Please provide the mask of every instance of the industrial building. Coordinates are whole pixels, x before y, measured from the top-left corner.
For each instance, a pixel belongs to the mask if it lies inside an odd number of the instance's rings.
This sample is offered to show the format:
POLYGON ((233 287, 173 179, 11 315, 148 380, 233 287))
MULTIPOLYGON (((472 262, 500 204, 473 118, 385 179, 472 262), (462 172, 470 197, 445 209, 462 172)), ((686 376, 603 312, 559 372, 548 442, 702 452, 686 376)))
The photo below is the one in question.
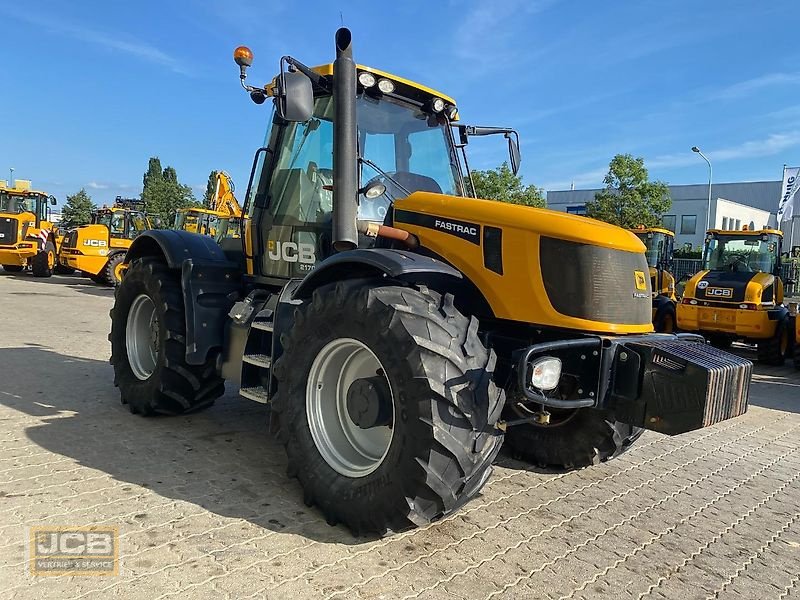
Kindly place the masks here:
MULTIPOLYGON (((740 229, 744 226, 759 228, 776 226, 776 214, 781 191, 781 180, 757 182, 723 183, 712 184, 710 209, 708 198, 708 184, 671 185, 669 189, 673 207, 664 215, 663 222, 665 227, 676 233, 676 248, 702 248, 706 224, 706 216, 708 211, 710 227, 722 229, 740 229)), ((576 214, 586 214, 586 202, 593 200, 599 189, 581 190, 547 191, 547 208, 576 214)), ((790 222, 783 222, 781 228, 785 234, 784 250, 788 251, 794 246, 800 245, 800 214, 790 222)))

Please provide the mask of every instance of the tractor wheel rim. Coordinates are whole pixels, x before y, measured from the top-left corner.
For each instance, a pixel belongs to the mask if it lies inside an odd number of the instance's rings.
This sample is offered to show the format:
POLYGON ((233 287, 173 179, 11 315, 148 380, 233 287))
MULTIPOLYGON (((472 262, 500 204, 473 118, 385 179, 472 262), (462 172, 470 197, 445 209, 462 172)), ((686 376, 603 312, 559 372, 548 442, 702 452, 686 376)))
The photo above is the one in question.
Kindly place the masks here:
POLYGON ((48 252, 47 257, 48 270, 49 269, 53 269, 55 265, 55 254, 52 252, 48 252))
MULTIPOLYGON (((354 478, 364 477, 375 471, 382 463, 388 453, 393 436, 392 426, 380 426, 363 429, 353 422, 347 408, 347 394, 350 387, 356 380, 385 373, 383 366, 374 353, 363 342, 350 338, 340 338, 330 342, 321 349, 312 363, 306 387, 306 412, 308 425, 317 450, 329 466, 342 475, 354 478)), ((394 423, 395 409, 394 395, 389 385, 394 423)))
POLYGON ((116 284, 119 284, 121 282, 123 273, 125 266, 123 262, 119 262, 114 268, 113 271, 113 276, 116 284))
POLYGON ((140 294, 133 302, 130 309, 126 326, 126 348, 131 369, 134 375, 140 380, 147 380, 155 370, 158 358, 160 334, 159 325, 154 303, 148 295, 140 294))

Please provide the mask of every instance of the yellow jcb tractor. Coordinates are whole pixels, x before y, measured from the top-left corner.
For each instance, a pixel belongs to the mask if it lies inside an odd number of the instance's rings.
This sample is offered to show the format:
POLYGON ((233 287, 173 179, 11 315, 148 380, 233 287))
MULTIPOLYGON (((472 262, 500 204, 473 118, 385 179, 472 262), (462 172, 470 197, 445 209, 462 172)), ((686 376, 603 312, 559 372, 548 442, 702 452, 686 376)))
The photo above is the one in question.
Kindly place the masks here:
POLYGON ((144 203, 140 200, 117 197, 112 208, 104 207, 93 212, 91 224, 80 226, 67 233, 61 246, 58 259, 63 268, 78 270, 90 277, 97 283, 107 285, 116 285, 121 279, 121 272, 123 259, 133 240, 140 234, 153 226, 145 211, 144 203))
POLYGON ((56 263, 57 249, 59 244, 58 231, 49 216, 49 206, 56 203, 55 198, 43 192, 32 190, 30 180, 17 180, 11 187, 4 181, 0 181, 0 263, 7 272, 20 272, 29 266, 35 277, 51 277, 56 263))
POLYGON ((702 343, 702 337, 652 334, 650 289, 643 244, 627 230, 573 215, 469 197, 465 147, 472 136, 498 134, 507 138, 514 172, 519 164, 518 135, 510 129, 461 124, 454 99, 428 87, 352 61, 351 32, 343 28, 335 34, 336 62, 312 68, 287 55, 274 82, 259 88, 244 83, 253 54, 243 46, 234 52, 243 85, 256 103, 274 99, 265 145, 256 151, 244 209, 243 236, 218 245, 209 237, 182 231, 147 231, 135 240, 125 259, 130 265, 116 292, 111 317, 111 359, 122 402, 141 415, 178 414, 207 407, 223 393, 225 378, 240 383, 240 395, 269 405, 271 424, 287 451, 289 473, 298 478, 307 504, 316 504, 330 523, 342 522, 355 533, 396 531, 439 519, 473 498, 486 481, 505 434, 515 450, 537 463, 575 469, 619 456, 646 428, 674 435, 739 415, 746 410, 752 363, 702 343))
POLYGON ((241 207, 234 194, 234 184, 229 175, 223 171, 219 171, 216 176, 217 180, 215 194, 212 206, 208 208, 184 208, 177 211, 174 229, 207 235, 213 238, 219 243, 224 238, 240 238, 242 211, 241 207))
POLYGON ((672 273, 674 238, 674 233, 668 230, 660 228, 640 226, 632 231, 645 245, 645 254, 648 265, 653 298, 652 303, 652 315, 654 327, 657 332, 672 333, 676 330, 676 307, 677 299, 675 291, 675 279, 672 273))
POLYGON ((782 231, 769 229, 755 230, 713 230, 707 232, 704 246, 703 269, 687 282, 678 311, 678 326, 681 330, 703 334, 714 346, 728 348, 733 341, 740 340, 757 345, 758 360, 766 364, 781 365, 791 348, 794 335, 788 309, 783 305, 784 291, 780 271, 782 231))

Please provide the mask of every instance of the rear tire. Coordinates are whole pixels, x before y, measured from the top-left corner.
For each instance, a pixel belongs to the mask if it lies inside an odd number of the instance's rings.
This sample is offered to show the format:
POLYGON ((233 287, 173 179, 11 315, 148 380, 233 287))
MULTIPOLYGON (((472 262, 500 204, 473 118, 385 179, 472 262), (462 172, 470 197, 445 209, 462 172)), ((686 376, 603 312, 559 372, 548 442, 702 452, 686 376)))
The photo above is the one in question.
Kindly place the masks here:
POLYGON ((189 365, 185 359, 185 310, 178 275, 155 258, 144 258, 133 263, 121 285, 116 289, 114 306, 110 313, 112 324, 109 340, 112 346, 111 362, 115 373, 114 385, 119 388, 123 404, 128 404, 131 412, 144 415, 161 414, 176 415, 209 407, 224 391, 224 380, 216 374, 216 354, 210 355, 204 365, 189 365))
POLYGON ((54 244, 50 241, 47 241, 43 249, 34 256, 31 261, 32 272, 35 277, 51 277, 56 263, 56 252, 54 244))
POLYGON ((677 329, 676 311, 674 303, 670 303, 657 312, 654 327, 655 331, 661 333, 675 333, 677 329))
POLYGON ((101 275, 104 284, 112 286, 119 285, 120 281, 117 277, 116 272, 117 267, 125 259, 125 252, 120 252, 113 255, 109 258, 100 275, 101 275))
MULTIPOLYGON (((495 428, 504 404, 504 394, 492 382, 496 356, 478 340, 478 320, 465 317, 453 307, 453 296, 403 287, 385 286, 386 281, 359 280, 327 285, 314 292, 312 301, 296 309, 294 324, 281 338, 285 350, 274 366, 279 388, 272 405, 278 419, 280 439, 286 447, 290 474, 299 478, 307 505, 317 505, 331 524, 344 523, 354 534, 395 532, 434 521, 458 509, 477 494, 491 473, 491 464, 502 444, 502 433, 495 428), (333 438, 335 424, 321 438, 316 406, 331 406, 320 401, 315 376, 328 349, 349 340, 365 346, 377 361, 391 394, 390 421, 381 427, 391 430, 382 455, 375 451, 369 467, 348 475, 324 441, 333 438)), ((364 463, 345 442, 339 442, 336 448, 364 463)), ((339 411, 340 422, 354 424, 346 411, 339 411)), ((335 391, 330 400, 339 402, 335 391)))
POLYGON ((2 265, 4 270, 5 271, 11 273, 18 273, 23 271, 24 267, 19 265, 2 265))
MULTIPOLYGON (((555 468, 567 470, 578 469, 610 460, 617 457, 627 450, 645 430, 616 421, 610 413, 598 409, 585 408, 576 410, 562 421, 547 425, 525 424, 508 427, 506 441, 512 451, 512 456, 520 458, 542 468, 555 468)), ((531 416, 515 410, 507 409, 510 413, 509 419, 531 416)))
POLYGON ((774 335, 770 338, 758 341, 757 348, 758 361, 764 364, 775 366, 782 366, 791 348, 791 339, 792 335, 789 329, 789 321, 786 317, 777 322, 774 335))

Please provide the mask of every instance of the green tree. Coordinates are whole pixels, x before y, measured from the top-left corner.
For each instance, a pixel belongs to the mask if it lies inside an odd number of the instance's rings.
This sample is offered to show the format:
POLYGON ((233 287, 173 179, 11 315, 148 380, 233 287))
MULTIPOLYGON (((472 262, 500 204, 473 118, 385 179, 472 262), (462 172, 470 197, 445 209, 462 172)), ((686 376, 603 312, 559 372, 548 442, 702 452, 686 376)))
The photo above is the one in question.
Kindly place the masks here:
POLYGON ((159 157, 150 157, 147 170, 143 176, 143 189, 147 189, 151 182, 163 179, 163 171, 159 157))
POLYGON ((199 206, 189 185, 180 184, 175 168, 168 166, 162 169, 160 160, 156 156, 149 159, 148 169, 143 176, 143 188, 141 197, 149 214, 160 217, 165 227, 173 225, 177 209, 192 206, 199 206))
POLYGON ((521 176, 515 175, 505 162, 495 169, 483 171, 472 171, 472 179, 477 197, 534 207, 546 207, 546 202, 543 190, 533 185, 524 185, 521 176))
POLYGON ((81 188, 76 194, 66 196, 66 202, 62 210, 61 228, 71 228, 90 223, 92 211, 96 208, 91 198, 84 188, 81 188))
POLYGON ((203 205, 207 208, 211 208, 213 205, 215 199, 217 182, 217 177, 218 171, 212 170, 209 175, 205 192, 203 199, 203 205))
POLYGON ((587 203, 587 216, 626 228, 633 228, 639 225, 650 226, 661 225, 663 214, 671 208, 671 201, 667 184, 660 181, 649 181, 649 175, 642 158, 635 158, 629 154, 618 154, 610 161, 608 174, 604 177, 605 188, 595 194, 595 199, 587 203))

